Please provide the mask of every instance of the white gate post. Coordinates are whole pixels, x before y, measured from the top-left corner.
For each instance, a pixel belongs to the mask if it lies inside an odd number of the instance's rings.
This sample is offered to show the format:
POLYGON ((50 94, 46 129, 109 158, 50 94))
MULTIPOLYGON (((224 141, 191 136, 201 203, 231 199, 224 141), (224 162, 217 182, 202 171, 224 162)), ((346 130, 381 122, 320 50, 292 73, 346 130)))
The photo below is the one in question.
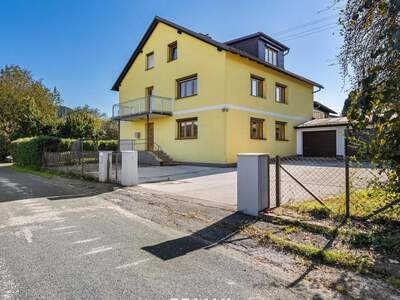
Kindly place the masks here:
POLYGON ((138 155, 137 151, 121 151, 121 185, 124 186, 130 186, 137 185, 138 183, 138 155))
POLYGON ((99 173, 99 182, 106 182, 108 179, 108 167, 109 153, 112 153, 112 151, 99 151, 99 173))
POLYGON ((267 208, 269 193, 268 195, 269 188, 268 175, 269 169, 268 162, 269 154, 261 153, 238 153, 237 174, 237 187, 238 201, 237 205, 238 211, 254 216, 258 216, 259 212, 267 208))

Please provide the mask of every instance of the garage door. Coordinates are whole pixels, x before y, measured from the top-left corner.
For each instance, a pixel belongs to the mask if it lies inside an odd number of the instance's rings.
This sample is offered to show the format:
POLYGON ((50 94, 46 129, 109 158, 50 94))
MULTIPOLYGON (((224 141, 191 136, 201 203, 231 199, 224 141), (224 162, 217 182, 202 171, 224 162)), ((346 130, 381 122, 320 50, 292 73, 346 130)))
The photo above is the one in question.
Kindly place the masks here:
POLYGON ((328 131, 323 131, 303 132, 303 156, 312 157, 336 157, 336 130, 330 130, 328 131))

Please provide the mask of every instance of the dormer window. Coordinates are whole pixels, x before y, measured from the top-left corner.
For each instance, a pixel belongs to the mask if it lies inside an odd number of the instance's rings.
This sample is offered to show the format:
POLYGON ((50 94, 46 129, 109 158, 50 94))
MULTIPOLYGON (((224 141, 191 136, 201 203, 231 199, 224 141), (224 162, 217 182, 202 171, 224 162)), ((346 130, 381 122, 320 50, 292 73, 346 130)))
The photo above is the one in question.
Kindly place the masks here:
POLYGON ((277 61, 278 51, 269 47, 266 47, 265 50, 265 61, 271 64, 276 66, 278 63, 277 61))

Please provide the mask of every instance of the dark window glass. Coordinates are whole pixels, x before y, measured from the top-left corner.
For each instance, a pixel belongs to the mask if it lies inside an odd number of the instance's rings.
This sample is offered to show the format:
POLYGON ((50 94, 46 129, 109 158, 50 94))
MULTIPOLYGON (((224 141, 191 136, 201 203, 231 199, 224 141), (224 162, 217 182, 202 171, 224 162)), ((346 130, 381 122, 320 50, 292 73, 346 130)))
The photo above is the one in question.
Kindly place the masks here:
POLYGON ((198 90, 197 75, 178 80, 177 81, 177 85, 178 89, 177 94, 178 98, 181 98, 193 96, 197 95, 198 90))
POLYGON ((197 118, 191 118, 193 119, 189 119, 177 120, 178 135, 177 138, 180 139, 197 139, 198 131, 197 118))
POLYGON ((275 135, 276 140, 280 140, 282 141, 286 140, 285 132, 286 130, 286 123, 284 122, 279 122, 277 121, 275 125, 275 135))
POLYGON ((263 129, 264 119, 251 118, 250 121, 250 138, 253 139, 263 139, 263 129))

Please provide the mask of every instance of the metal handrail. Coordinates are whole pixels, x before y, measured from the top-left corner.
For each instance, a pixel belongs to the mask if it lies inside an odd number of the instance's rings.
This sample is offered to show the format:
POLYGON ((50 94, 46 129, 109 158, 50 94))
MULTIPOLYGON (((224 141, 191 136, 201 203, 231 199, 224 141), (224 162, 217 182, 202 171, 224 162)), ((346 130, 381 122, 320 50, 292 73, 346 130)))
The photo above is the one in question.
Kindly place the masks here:
MULTIPOLYGON (((136 150, 136 145, 147 145, 147 139, 134 139, 133 142, 133 149, 136 150)), ((163 150, 161 146, 155 142, 153 140, 153 146, 157 149, 152 151, 159 153, 163 152, 163 150)))
POLYGON ((135 99, 126 101, 113 105, 112 112, 113 118, 128 116, 132 116, 145 113, 151 113, 155 112, 160 113, 173 113, 173 99, 171 98, 152 95, 154 96, 137 98, 135 99))

